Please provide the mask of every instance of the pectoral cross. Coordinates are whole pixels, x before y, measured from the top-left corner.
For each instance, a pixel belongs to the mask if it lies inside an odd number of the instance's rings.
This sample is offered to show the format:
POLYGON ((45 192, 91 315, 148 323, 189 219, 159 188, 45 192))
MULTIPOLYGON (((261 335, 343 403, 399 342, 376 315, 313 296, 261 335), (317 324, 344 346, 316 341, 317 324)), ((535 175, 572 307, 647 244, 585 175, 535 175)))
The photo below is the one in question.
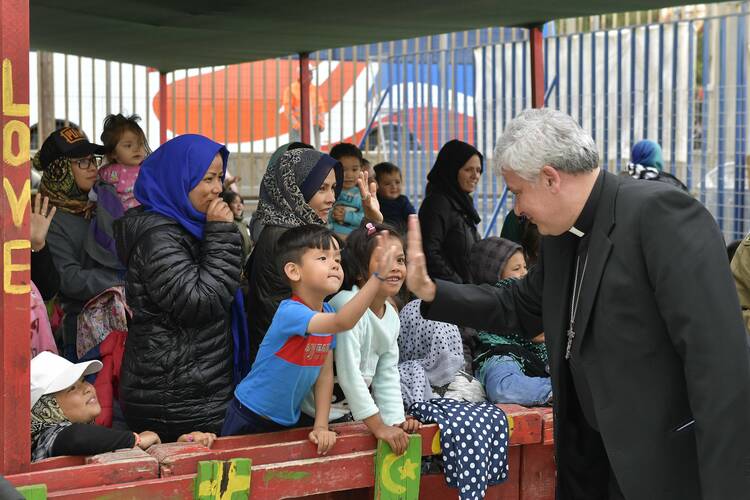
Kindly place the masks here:
POLYGON ((573 340, 575 337, 575 332, 572 328, 572 326, 568 329, 566 333, 567 337, 567 342, 565 356, 565 360, 570 359, 571 352, 573 340))

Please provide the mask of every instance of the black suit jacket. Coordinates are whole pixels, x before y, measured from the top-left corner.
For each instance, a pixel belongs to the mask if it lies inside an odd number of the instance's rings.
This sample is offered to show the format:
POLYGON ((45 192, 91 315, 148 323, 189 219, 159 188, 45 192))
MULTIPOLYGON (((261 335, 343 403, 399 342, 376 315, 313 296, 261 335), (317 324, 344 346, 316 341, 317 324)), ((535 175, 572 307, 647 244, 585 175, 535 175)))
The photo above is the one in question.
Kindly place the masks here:
POLYGON ((436 299, 423 310, 427 318, 495 331, 520 330, 530 337, 544 330, 549 354, 555 404, 555 430, 559 499, 607 499, 608 460, 624 495, 630 500, 701 499, 730 500, 750 498, 750 371, 747 340, 721 234, 709 211, 688 195, 663 183, 637 181, 606 174, 590 238, 589 260, 581 294, 574 346, 591 390, 599 434, 586 424, 571 386, 570 370, 564 357, 577 238, 570 233, 542 239, 541 259, 525 278, 509 289, 438 282, 436 299))

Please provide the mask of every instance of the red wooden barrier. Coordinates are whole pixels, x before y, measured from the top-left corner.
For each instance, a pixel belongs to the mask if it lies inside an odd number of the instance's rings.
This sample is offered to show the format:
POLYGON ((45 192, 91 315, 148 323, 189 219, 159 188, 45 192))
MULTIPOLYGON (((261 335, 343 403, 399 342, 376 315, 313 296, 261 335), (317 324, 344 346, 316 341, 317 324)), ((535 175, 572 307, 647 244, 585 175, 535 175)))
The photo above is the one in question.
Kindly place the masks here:
POLYGON ((101 490, 103 485, 108 485, 159 478, 159 464, 155 459, 149 456, 144 456, 140 458, 130 458, 114 462, 90 464, 43 471, 23 473, 5 477, 15 486, 22 486, 45 483, 49 492, 56 491, 69 490, 75 488, 97 487, 101 490))
MULTIPOLYGON (((314 495, 320 500, 330 500, 346 498, 373 498, 375 441, 362 422, 335 425, 339 436, 336 446, 327 457, 319 457, 314 446, 307 439, 309 429, 296 429, 275 433, 219 438, 211 449, 192 443, 173 443, 153 446, 147 454, 138 450, 129 450, 88 458, 88 465, 82 465, 83 457, 61 457, 43 461, 34 465, 35 471, 8 477, 14 485, 47 483, 51 498, 100 498, 104 495, 109 500, 144 498, 192 498, 198 461, 252 458, 251 498, 288 498, 314 495)), ((525 408, 517 405, 500 405, 506 413, 512 425, 509 454, 511 476, 508 482, 489 489, 487 498, 522 500, 550 500, 554 498, 554 465, 551 446, 542 443, 552 440, 550 409, 525 408)), ((422 498, 437 499, 457 497, 457 491, 448 488, 442 475, 424 475, 422 479, 422 498)), ((421 430, 423 457, 434 454, 438 425, 426 425, 421 430)))

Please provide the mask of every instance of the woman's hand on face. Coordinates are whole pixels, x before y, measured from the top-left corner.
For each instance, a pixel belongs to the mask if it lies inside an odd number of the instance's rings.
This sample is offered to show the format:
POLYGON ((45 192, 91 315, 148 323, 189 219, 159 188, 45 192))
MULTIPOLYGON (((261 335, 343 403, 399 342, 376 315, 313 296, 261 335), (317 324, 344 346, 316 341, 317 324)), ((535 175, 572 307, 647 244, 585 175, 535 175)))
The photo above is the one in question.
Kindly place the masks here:
POLYGON ((30 217, 30 242, 32 251, 39 251, 45 246, 47 233, 51 222, 56 212, 56 207, 49 208, 49 198, 38 193, 35 197, 30 217))
POLYGON ((221 198, 217 198, 210 203, 206 213, 206 220, 210 222, 214 221, 219 222, 233 222, 234 218, 233 214, 229 206, 221 198))
POLYGON ((362 201, 362 205, 366 218, 374 222, 379 223, 383 223, 383 216, 380 210, 380 204, 377 198, 377 185, 374 181, 370 182, 369 179, 369 175, 367 171, 361 171, 357 183, 362 201))
POLYGON ((141 449, 146 450, 151 446, 161 443, 160 437, 155 433, 151 431, 144 431, 139 434, 140 440, 138 445, 141 449))
POLYGON ((210 449, 212 445, 217 438, 216 434, 212 433, 207 433, 195 431, 188 434, 184 434, 178 438, 177 442, 191 442, 195 443, 200 444, 210 449))

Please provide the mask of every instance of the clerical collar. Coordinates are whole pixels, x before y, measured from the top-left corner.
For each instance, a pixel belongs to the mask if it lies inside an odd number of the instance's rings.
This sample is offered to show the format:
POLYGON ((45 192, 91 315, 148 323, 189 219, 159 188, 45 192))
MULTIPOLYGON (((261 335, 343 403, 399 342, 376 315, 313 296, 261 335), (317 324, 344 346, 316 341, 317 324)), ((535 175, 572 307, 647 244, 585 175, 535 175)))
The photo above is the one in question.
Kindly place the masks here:
POLYGON ((580 238, 581 238, 592 229, 596 211, 601 194, 604 176, 604 171, 601 170, 589 196, 578 218, 573 226, 567 231, 580 238))

